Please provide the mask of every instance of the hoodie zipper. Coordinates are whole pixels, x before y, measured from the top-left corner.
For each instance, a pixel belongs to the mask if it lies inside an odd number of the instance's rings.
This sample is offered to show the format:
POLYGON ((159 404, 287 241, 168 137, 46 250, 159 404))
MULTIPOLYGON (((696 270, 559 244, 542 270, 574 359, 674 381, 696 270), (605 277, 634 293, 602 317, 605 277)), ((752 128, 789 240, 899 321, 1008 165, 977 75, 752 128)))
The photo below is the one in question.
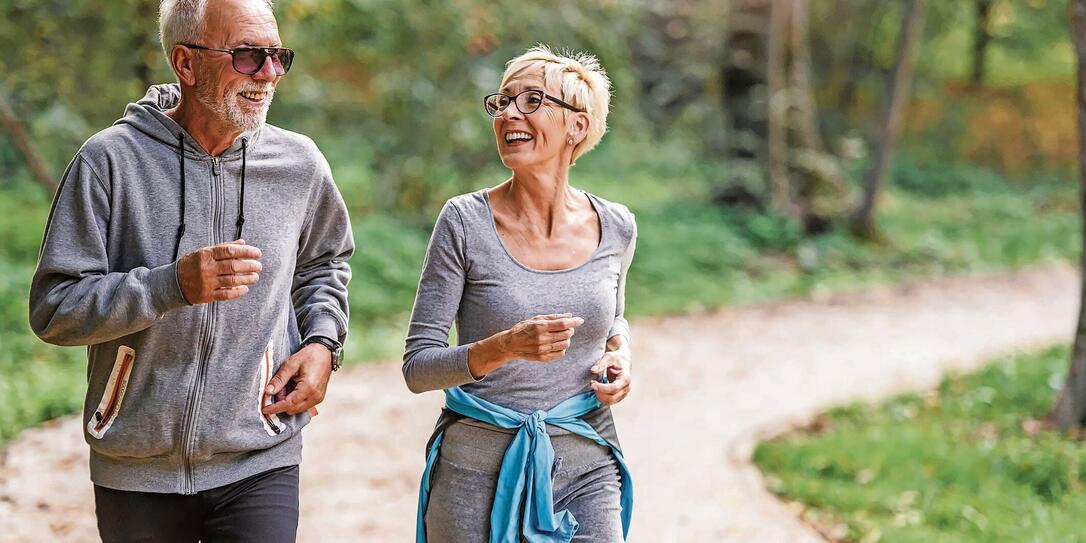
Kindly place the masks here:
MULTIPOLYGON (((201 403, 204 380, 213 341, 213 333, 217 311, 217 302, 211 302, 206 305, 206 318, 203 326, 200 358, 187 406, 183 428, 183 434, 181 446, 182 468, 181 494, 190 495, 195 493, 195 485, 193 473, 192 458, 194 452, 197 417, 201 403)), ((219 244, 222 237, 221 233, 222 217, 222 187, 220 161, 220 157, 212 157, 211 200, 211 209, 209 215, 209 234, 211 245, 219 244)))

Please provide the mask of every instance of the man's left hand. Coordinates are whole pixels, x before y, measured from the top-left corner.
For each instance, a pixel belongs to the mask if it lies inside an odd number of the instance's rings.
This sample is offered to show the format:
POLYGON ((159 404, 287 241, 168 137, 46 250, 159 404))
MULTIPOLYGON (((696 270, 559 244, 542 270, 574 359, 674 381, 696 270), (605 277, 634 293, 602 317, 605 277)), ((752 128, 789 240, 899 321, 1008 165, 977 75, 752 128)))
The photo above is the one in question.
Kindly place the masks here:
POLYGON ((263 407, 262 412, 267 415, 284 412, 289 415, 296 415, 311 409, 311 414, 316 414, 315 406, 323 401, 332 369, 330 350, 322 345, 311 342, 286 360, 265 389, 265 394, 273 396, 277 402, 263 407), (293 390, 288 391, 287 383, 293 383, 293 390))

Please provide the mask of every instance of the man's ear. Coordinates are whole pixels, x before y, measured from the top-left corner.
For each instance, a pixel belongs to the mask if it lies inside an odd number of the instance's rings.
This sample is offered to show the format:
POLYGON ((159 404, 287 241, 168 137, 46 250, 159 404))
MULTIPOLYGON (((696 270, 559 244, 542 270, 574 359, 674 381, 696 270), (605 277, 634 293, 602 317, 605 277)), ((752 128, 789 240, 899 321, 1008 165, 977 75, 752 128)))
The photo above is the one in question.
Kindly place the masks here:
POLYGON ((171 51, 169 58, 170 64, 177 77, 181 85, 190 87, 195 86, 196 82, 194 63, 194 51, 187 47, 180 45, 175 45, 171 51))

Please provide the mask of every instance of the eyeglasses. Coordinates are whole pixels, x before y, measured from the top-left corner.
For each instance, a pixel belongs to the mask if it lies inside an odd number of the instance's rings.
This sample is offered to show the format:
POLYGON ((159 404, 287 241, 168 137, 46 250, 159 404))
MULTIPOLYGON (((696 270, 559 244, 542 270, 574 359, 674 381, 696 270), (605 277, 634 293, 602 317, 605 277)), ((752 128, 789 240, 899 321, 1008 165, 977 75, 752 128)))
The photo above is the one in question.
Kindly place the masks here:
POLYGON ((584 110, 558 98, 545 93, 541 90, 533 89, 524 91, 513 96, 497 93, 487 95, 483 100, 485 111, 492 117, 499 117, 511 103, 523 114, 530 114, 539 109, 545 98, 563 107, 576 112, 584 112, 584 110))
POLYGON ((232 58, 232 66, 235 71, 245 75, 253 75, 261 70, 267 58, 271 58, 273 67, 277 76, 281 76, 288 72, 293 61, 295 53, 292 49, 277 47, 242 47, 231 49, 222 49, 182 43, 178 44, 192 49, 229 53, 232 58))

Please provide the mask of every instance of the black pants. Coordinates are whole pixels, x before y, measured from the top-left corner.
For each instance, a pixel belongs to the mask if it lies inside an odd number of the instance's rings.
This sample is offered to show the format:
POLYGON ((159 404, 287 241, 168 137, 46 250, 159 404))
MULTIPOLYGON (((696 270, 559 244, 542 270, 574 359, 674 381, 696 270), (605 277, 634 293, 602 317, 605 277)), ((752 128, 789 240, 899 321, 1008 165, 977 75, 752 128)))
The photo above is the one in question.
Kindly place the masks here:
POLYGON ((231 484, 190 495, 121 491, 94 485, 99 533, 104 543, 123 542, 247 542, 292 543, 296 540, 299 512, 299 467, 295 465, 268 471, 231 484))

